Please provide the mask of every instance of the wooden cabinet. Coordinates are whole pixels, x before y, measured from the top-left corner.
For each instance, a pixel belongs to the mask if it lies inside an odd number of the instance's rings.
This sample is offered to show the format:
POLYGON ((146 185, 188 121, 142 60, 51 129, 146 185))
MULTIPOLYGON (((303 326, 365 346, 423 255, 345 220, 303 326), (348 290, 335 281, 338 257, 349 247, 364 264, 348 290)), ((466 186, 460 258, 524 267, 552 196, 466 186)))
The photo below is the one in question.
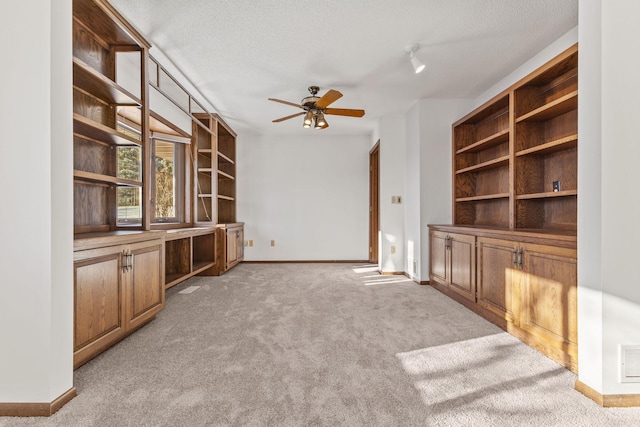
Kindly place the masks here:
POLYGON ((520 248, 520 260, 523 277, 520 290, 520 306, 518 324, 519 328, 534 337, 541 350, 571 369, 577 372, 577 258, 575 249, 561 248, 545 245, 523 244, 520 248))
POLYGON ((475 265, 475 237, 467 235, 434 231, 430 231, 431 263, 431 280, 437 282, 464 297, 475 302, 475 274, 476 270, 475 265))
POLYGON ((506 240, 478 237, 477 254, 477 280, 478 296, 477 301, 480 306, 508 322, 516 323, 516 317, 514 310, 519 293, 519 283, 522 277, 518 267, 518 246, 516 242, 506 240))
POLYGON ((446 286, 448 285, 450 279, 449 256, 449 248, 448 233, 439 231, 430 230, 430 237, 429 241, 430 249, 430 281, 432 284, 437 283, 446 286))
POLYGON ((430 226, 431 269, 430 274, 430 283, 445 293, 570 369, 577 372, 577 273, 576 240, 571 234, 561 235, 459 226, 430 226))
POLYGON ((220 232, 218 236, 219 242, 218 246, 219 250, 217 256, 219 260, 217 274, 220 275, 232 268, 243 260, 244 256, 244 223, 235 223, 231 224, 222 224, 218 225, 220 232))
POLYGON ((88 235, 75 241, 74 264, 74 368, 78 367, 152 319, 164 306, 164 242, 163 233, 123 233, 114 235, 88 235))

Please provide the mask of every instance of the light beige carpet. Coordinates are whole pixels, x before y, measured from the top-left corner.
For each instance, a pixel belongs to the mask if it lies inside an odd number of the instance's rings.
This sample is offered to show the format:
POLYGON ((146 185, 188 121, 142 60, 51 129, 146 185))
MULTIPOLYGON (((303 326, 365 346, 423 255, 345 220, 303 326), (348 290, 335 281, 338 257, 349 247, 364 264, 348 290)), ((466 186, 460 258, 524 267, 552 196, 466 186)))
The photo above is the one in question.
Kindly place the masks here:
POLYGON ((0 418, 0 426, 510 426, 640 426, 640 408, 602 408, 573 389, 575 375, 428 286, 420 286, 401 276, 381 276, 365 265, 333 264, 242 264, 221 277, 197 277, 169 290, 165 309, 153 322, 75 372, 75 384, 80 394, 51 418, 0 418))

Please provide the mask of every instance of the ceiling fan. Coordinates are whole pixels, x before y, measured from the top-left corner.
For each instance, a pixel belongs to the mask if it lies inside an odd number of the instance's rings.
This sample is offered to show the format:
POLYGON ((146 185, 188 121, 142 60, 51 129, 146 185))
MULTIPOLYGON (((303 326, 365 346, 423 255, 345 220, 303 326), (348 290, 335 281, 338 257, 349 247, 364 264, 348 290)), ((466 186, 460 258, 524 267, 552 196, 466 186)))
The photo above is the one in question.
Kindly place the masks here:
POLYGON ((311 95, 302 99, 300 104, 298 104, 273 98, 268 98, 268 100, 285 104, 303 109, 305 111, 273 120, 274 123, 284 121, 299 116, 304 115, 303 127, 308 128, 312 126, 316 129, 324 129, 329 126, 324 116, 327 115, 335 115, 355 117, 363 117, 366 111, 359 109, 326 108, 344 95, 338 91, 331 89, 321 97, 317 96, 319 90, 319 86, 310 86, 308 89, 311 95))

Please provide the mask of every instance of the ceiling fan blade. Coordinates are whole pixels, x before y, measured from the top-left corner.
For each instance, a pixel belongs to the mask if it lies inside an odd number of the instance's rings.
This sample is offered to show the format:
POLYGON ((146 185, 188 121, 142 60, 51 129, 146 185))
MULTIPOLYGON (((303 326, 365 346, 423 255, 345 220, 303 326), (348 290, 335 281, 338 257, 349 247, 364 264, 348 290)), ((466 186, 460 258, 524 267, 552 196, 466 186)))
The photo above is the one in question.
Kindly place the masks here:
POLYGON ((341 92, 331 89, 321 97, 315 104, 316 107, 320 108, 324 108, 343 96, 341 92))
POLYGON ((301 105, 286 101, 273 98, 268 98, 268 100, 284 104, 300 108, 305 109, 305 107, 301 105))
POLYGON ((348 109, 332 108, 328 108, 324 110, 324 114, 333 115, 337 115, 355 117, 363 117, 365 113, 365 111, 361 109, 348 109))
POLYGON ((273 120, 272 122, 276 123, 277 122, 281 122, 292 118, 306 114, 305 112, 302 112, 298 113, 284 117, 277 119, 273 120))

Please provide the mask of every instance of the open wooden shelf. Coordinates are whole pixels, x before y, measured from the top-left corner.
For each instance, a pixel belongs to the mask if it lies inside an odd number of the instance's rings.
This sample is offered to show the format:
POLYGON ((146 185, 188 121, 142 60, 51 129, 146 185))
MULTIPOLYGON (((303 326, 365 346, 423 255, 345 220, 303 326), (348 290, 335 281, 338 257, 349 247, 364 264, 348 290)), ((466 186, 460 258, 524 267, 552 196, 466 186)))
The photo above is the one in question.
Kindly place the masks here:
POLYGON ((467 167, 456 171, 456 174, 461 174, 469 172, 477 172, 497 168, 502 167, 508 165, 509 161, 509 156, 501 156, 501 157, 487 161, 483 162, 479 164, 467 167))
POLYGON ((463 202, 480 201, 484 200, 503 199, 508 199, 509 197, 509 193, 496 193, 498 194, 481 195, 469 197, 464 197, 456 198, 455 201, 458 202, 463 202))
POLYGON ((535 193, 529 194, 525 194, 517 195, 516 198, 517 200, 538 199, 553 198, 558 197, 577 196, 578 193, 577 190, 562 190, 564 191, 550 192, 535 193))
POLYGON ((517 152, 515 156, 521 156, 533 154, 547 154, 552 153, 558 151, 571 149, 577 147, 578 139, 578 134, 574 134, 566 137, 561 138, 523 150, 517 152))
POLYGON ((131 187, 138 187, 142 186, 142 182, 124 179, 108 175, 94 173, 78 170, 74 170, 74 179, 83 181, 88 182, 102 184, 109 184, 118 186, 131 187))
POLYGON ((101 99, 105 102, 116 105, 133 106, 140 106, 142 102, 140 99, 129 92, 107 77, 95 70, 79 58, 73 57, 73 80, 74 86, 101 99))
POLYGON ((467 152, 475 152, 483 150, 509 141, 509 129, 503 129, 494 134, 483 139, 468 146, 462 148, 456 151, 456 154, 461 154, 467 152))
POLYGON ((218 170, 218 175, 230 180, 235 180, 235 177, 231 175, 220 170, 218 170))
POLYGON ((527 121, 544 121, 576 109, 578 104, 578 91, 576 90, 521 116, 516 119, 516 123, 527 121))
POLYGON ((223 161, 231 164, 235 164, 235 161, 234 161, 228 157, 224 154, 220 152, 217 153, 217 154, 219 158, 223 160, 223 161))
POLYGON ((194 227, 196 228, 177 229, 168 231, 166 235, 165 276, 165 288, 169 288, 197 274, 214 274, 217 267, 216 262, 216 247, 217 235, 220 231, 215 227, 194 227))
POLYGON ((95 141, 103 142, 112 145, 135 146, 140 146, 141 142, 125 134, 121 133, 114 129, 94 121, 74 112, 73 116, 74 134, 81 137, 85 137, 95 141))

